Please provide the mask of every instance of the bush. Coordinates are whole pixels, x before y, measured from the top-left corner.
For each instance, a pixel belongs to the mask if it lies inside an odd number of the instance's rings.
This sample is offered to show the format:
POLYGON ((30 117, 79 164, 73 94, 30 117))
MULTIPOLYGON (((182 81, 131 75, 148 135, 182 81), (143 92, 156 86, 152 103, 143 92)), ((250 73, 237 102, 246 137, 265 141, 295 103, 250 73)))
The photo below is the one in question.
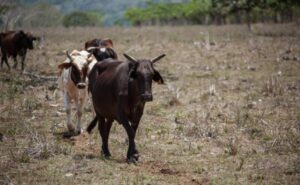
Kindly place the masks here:
POLYGON ((65 27, 74 26, 98 26, 102 24, 102 15, 98 13, 92 12, 72 12, 71 14, 64 16, 63 20, 63 24, 65 27))

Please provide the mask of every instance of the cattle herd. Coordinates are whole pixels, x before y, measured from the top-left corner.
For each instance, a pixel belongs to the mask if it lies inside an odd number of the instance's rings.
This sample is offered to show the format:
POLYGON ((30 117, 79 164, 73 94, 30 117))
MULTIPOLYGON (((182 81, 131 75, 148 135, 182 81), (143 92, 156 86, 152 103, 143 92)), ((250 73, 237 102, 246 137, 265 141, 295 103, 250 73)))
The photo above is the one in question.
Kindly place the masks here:
MULTIPOLYGON (((159 72, 155 69, 153 64, 163 58, 165 54, 160 55, 152 59, 137 59, 127 54, 123 54, 127 61, 120 61, 113 47, 113 43, 111 39, 100 39, 96 38, 85 43, 84 50, 73 50, 70 54, 66 51, 66 60, 58 65, 59 72, 58 83, 58 87, 63 93, 63 99, 67 117, 68 136, 78 135, 82 133, 81 120, 84 105, 90 93, 93 105, 94 115, 86 130, 89 134, 97 124, 102 141, 102 154, 107 158, 111 156, 108 145, 108 140, 110 131, 113 121, 116 121, 123 126, 127 133, 129 143, 127 155, 127 163, 136 163, 139 157, 135 142, 135 135, 144 110, 145 103, 153 100, 152 95, 152 81, 163 84, 163 79, 159 72), (71 103, 75 102, 77 113, 77 121, 76 128, 71 121, 71 103)), ((24 60, 26 55, 27 49, 33 49, 33 41, 40 38, 34 36, 29 32, 20 31, 8 31, 0 34, 0 43, 2 55, 1 62, 2 69, 4 61, 10 70, 7 58, 11 56, 14 60, 14 68, 17 68, 17 55, 21 56, 22 72, 25 66, 24 60)))

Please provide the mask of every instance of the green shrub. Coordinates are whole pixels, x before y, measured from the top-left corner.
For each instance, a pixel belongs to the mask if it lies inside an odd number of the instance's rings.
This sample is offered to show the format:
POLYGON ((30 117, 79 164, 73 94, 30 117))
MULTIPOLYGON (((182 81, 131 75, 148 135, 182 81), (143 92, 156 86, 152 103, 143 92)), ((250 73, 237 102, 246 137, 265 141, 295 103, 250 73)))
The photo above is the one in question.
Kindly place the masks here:
POLYGON ((81 27, 88 26, 98 26, 102 24, 102 14, 101 14, 94 12, 81 12, 75 11, 77 12, 73 12, 63 17, 63 24, 65 27, 76 26, 83 26, 81 27))

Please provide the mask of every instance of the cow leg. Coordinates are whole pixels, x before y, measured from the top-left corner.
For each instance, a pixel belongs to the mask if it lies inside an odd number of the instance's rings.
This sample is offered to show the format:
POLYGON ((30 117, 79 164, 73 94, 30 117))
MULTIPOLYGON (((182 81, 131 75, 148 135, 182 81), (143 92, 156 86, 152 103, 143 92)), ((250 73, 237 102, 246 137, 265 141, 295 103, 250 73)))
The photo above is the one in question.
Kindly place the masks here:
MULTIPOLYGON (((136 135, 137 129, 139 125, 141 118, 143 114, 144 106, 144 104, 141 104, 140 106, 136 108, 136 110, 134 114, 134 118, 131 122, 131 127, 133 128, 134 132, 135 136, 136 135)), ((138 154, 138 150, 137 152, 136 148, 134 152, 137 154, 138 154)))
POLYGON ((25 64, 26 50, 22 52, 21 57, 21 68, 23 72, 24 70, 25 64))
POLYGON ((15 69, 17 66, 17 57, 15 56, 13 56, 14 62, 13 68, 15 69))
POLYGON ((144 106, 144 104, 140 105, 140 106, 136 108, 136 110, 134 114, 134 118, 131 125, 134 130, 135 134, 136 134, 137 129, 139 125, 141 118, 143 114, 144 106))
MULTIPOLYGON (((138 160, 138 156, 139 158, 138 152, 137 152, 134 139, 135 139, 135 132, 134 130, 129 123, 129 122, 125 114, 122 110, 121 112, 121 106, 117 106, 119 107, 118 116, 118 121, 122 124, 126 131, 128 136, 129 141, 129 145, 127 155, 127 162, 130 163, 136 163, 138 160)), ((120 105, 122 105, 122 101, 120 101, 120 105)))
POLYGON ((74 133, 75 129, 72 123, 71 122, 71 100, 67 92, 64 92, 64 105, 66 110, 67 118, 67 125, 69 132, 74 133))
POLYGON ((98 126, 99 132, 101 136, 102 140, 102 152, 105 158, 109 158, 111 155, 108 147, 108 143, 109 133, 112 125, 112 121, 111 120, 107 120, 107 122, 105 122, 105 118, 101 116, 98 116, 99 123, 98 126))
POLYGON ((8 64, 8 60, 6 55, 3 51, 2 53, 3 53, 1 61, 1 68, 3 67, 3 63, 4 61, 9 69, 10 69, 10 65, 8 64))
POLYGON ((81 120, 83 109, 83 101, 78 101, 80 102, 76 102, 77 110, 77 123, 76 130, 76 134, 80 134, 82 132, 81 127, 81 120))
POLYGON ((95 117, 90 123, 86 129, 86 130, 90 135, 92 131, 97 124, 98 118, 97 120, 97 116, 95 116, 95 117))
POLYGON ((127 120, 122 120, 124 121, 121 121, 123 126, 125 129, 127 133, 129 140, 129 145, 127 155, 127 159, 128 163, 136 163, 138 160, 138 152, 137 152, 134 139, 135 139, 135 133, 133 128, 132 128, 127 120))

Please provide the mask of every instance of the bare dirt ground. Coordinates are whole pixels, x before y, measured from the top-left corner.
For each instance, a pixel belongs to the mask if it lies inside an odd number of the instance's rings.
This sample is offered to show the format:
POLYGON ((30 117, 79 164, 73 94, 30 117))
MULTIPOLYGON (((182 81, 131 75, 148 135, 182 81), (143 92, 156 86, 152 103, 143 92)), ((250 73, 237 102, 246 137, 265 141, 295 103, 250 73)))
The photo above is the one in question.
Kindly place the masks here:
MULTIPOLYGON (((35 34, 45 36, 44 42, 36 49, 28 52, 26 74, 22 75, 19 70, 0 69, 0 184, 221 184, 300 184, 300 162, 299 157, 300 135, 300 32, 295 23, 286 25, 254 25, 254 30, 251 34, 246 30, 246 26, 208 26, 125 28, 44 28, 32 30, 35 34), (157 63, 156 67, 165 79, 166 85, 153 85, 154 101, 147 104, 136 138, 137 146, 141 156, 140 161, 137 165, 128 165, 125 160, 127 150, 126 133, 121 125, 114 123, 109 140, 112 158, 108 160, 101 158, 99 135, 96 128, 91 136, 85 133, 70 139, 63 139, 62 134, 66 129, 66 118, 61 94, 56 89, 55 77, 57 73, 57 65, 65 59, 64 50, 82 49, 85 41, 95 37, 102 38, 112 38, 120 59, 124 59, 122 53, 126 52, 137 58, 151 58, 165 52, 167 57, 157 63)), ((87 103, 83 118, 83 128, 92 120, 91 102, 87 103)))

